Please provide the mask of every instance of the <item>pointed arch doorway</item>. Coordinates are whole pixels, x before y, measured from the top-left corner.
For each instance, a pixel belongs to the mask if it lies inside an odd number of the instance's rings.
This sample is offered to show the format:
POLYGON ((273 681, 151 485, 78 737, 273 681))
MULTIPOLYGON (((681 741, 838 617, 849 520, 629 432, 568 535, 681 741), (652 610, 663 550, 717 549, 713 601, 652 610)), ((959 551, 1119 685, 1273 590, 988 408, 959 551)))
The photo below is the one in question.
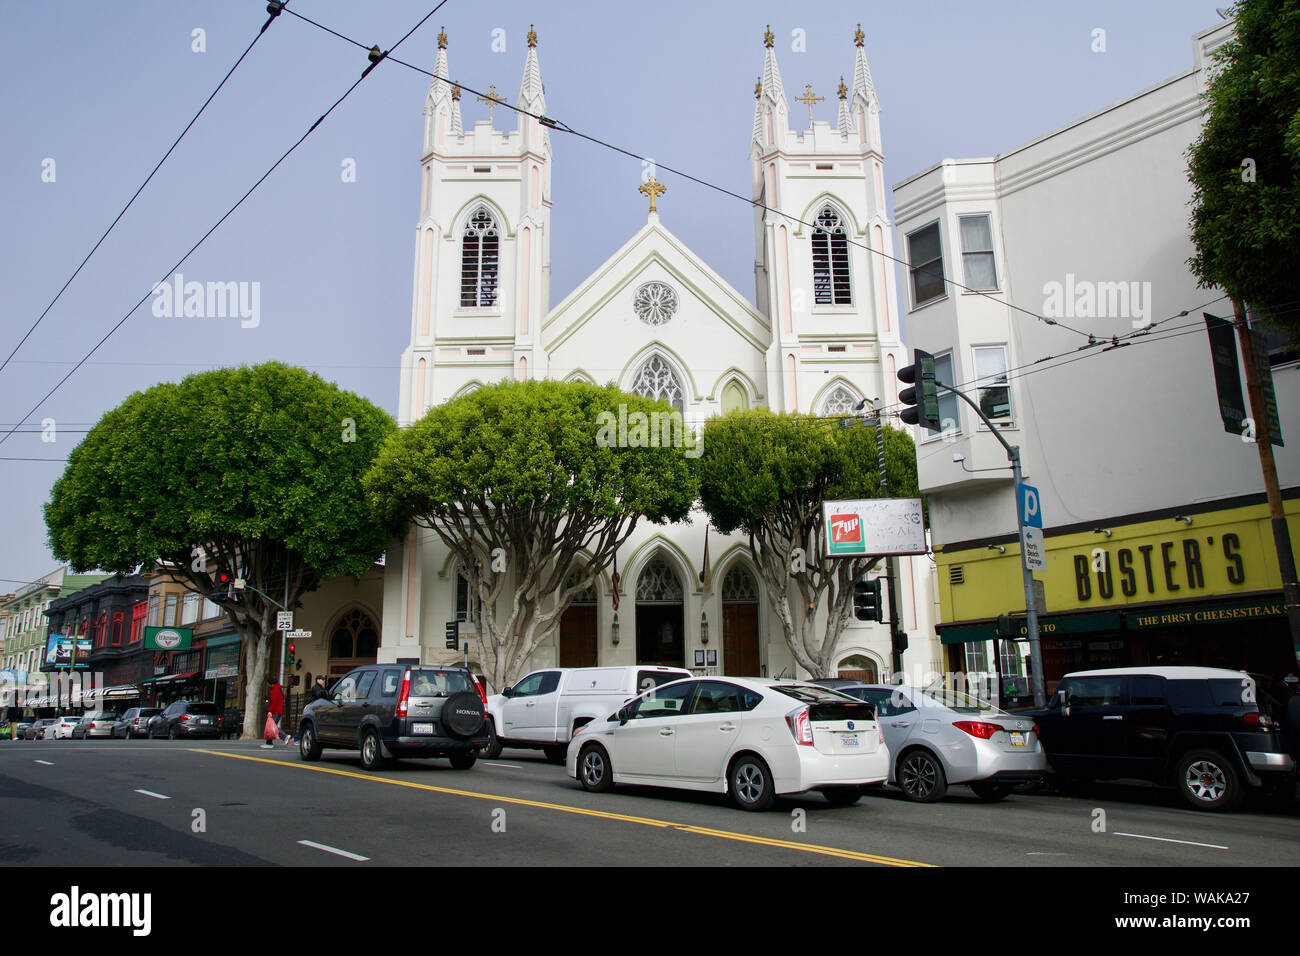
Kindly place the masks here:
POLYGON ((684 592, 680 581, 672 569, 661 556, 655 556, 644 568, 638 580, 636 615, 636 663, 641 664, 653 664, 681 667, 685 665, 683 596, 684 592))
POLYGON ((753 576, 743 564, 738 563, 724 576, 722 588, 723 632, 723 656, 725 674, 732 676, 761 676, 758 609, 759 601, 757 584, 753 576))
MULTIPOLYGON (((591 667, 598 665, 597 608, 597 596, 594 584, 577 595, 562 615, 559 632, 559 667, 564 668, 591 667)), ((566 589, 572 586, 578 574, 574 571, 564 585, 566 589)))

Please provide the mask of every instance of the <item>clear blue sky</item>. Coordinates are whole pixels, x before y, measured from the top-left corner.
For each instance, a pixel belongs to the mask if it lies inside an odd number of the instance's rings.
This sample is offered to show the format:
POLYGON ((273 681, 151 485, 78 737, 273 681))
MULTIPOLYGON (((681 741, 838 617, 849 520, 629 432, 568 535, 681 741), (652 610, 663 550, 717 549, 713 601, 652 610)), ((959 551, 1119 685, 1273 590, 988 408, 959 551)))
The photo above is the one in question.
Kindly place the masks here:
MULTIPOLYGON (((535 22, 549 113, 573 127, 746 194, 754 80, 762 68, 764 24, 771 22, 788 96, 810 83, 820 96, 816 118, 833 121, 838 77, 851 77, 853 27, 860 21, 881 102, 887 185, 945 158, 999 153, 1192 67, 1192 34, 1219 21, 1213 0, 968 3, 821 4, 661 2, 653 5, 450 1, 398 51, 402 58, 432 69, 439 26, 447 29, 452 77, 481 90, 492 84, 513 99, 519 89, 528 25, 535 22), (1106 52, 1092 52, 1095 28, 1106 30, 1106 52), (806 53, 790 49, 795 29, 806 32, 806 53), (506 51, 491 49, 497 27, 506 32, 506 51)), ((187 278, 261 283, 261 325, 247 330, 231 319, 157 319, 146 303, 32 419, 34 434, 16 434, 0 446, 0 457, 64 458, 91 424, 133 391, 215 366, 277 359, 312 369, 394 411, 400 356, 408 338, 425 78, 394 63, 383 64, 182 268, 187 278), (48 416, 59 424, 56 442, 42 442, 38 423, 48 416), (357 182, 341 182, 341 163, 356 161, 357 182)), ((0 235, 0 357, 2 361, 265 20, 265 0, 66 0, 56 3, 0 3, 1 58, 0 235), (191 51, 193 29, 205 30, 206 53, 191 51), (41 181, 45 159, 54 159, 55 182, 41 181)), ((367 64, 363 52, 290 16, 279 18, 0 379, 0 422, 12 426, 354 79, 367 64)), ((552 306, 644 223, 639 163, 557 132, 553 135, 552 306)), ((670 190, 660 201, 662 221, 743 294, 753 300, 752 215, 747 204, 662 174, 670 190)), ((0 459, 0 594, 53 569, 40 509, 62 464, 0 459)), ((389 47, 433 6, 433 0, 293 0, 290 6, 357 39, 389 47)), ((487 112, 468 96, 462 103, 467 126, 487 112)))

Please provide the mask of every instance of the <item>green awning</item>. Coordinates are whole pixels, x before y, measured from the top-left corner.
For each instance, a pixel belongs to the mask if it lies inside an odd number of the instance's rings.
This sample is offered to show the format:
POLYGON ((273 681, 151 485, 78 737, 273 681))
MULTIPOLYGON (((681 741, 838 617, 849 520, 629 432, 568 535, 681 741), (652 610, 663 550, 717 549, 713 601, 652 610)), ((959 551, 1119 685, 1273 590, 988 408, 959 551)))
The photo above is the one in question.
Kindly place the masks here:
POLYGON ((1175 606, 1126 614, 1126 625, 1130 630, 1220 623, 1286 617, 1285 600, 1279 599, 1194 608, 1179 607, 1175 606))
MULTIPOLYGON (((1120 629, 1123 615, 1118 611, 1080 614, 1060 615, 1039 615, 1038 620, 1040 638, 1069 634, 1115 631, 1120 629)), ((998 637, 996 621, 938 626, 941 642, 945 645, 994 640, 998 637)), ((1014 615, 1012 619, 1012 639, 1027 638, 1028 628, 1023 615, 1014 615)))
POLYGON ((242 636, 238 633, 230 633, 221 636, 208 638, 205 646, 209 649, 240 643, 242 636))

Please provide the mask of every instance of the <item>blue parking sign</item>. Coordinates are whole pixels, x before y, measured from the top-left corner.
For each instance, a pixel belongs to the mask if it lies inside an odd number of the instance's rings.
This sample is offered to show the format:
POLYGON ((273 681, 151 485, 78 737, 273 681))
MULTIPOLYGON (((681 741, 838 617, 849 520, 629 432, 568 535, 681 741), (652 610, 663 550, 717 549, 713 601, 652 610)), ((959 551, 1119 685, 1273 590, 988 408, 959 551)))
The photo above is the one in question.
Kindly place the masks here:
POLYGON ((1031 571, 1046 571, 1045 551, 1042 531, 1043 521, 1038 488, 1022 483, 1017 486, 1018 514, 1020 529, 1022 561, 1025 567, 1031 571))

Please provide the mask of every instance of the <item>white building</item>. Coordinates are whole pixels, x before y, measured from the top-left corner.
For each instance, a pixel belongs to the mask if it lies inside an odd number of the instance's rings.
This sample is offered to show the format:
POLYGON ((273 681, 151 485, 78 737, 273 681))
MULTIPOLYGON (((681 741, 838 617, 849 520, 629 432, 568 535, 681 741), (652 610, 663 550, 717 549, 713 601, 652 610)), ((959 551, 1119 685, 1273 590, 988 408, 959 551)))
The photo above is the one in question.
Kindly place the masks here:
MULTIPOLYGON (((1221 423, 1203 312, 1231 317, 1232 307, 1216 290, 1199 289, 1186 263, 1193 254, 1185 152, 1199 135, 1211 53, 1232 35, 1229 22, 1195 36, 1193 69, 991 159, 946 159, 895 186, 895 211, 907 272, 908 342, 936 354, 939 380, 965 384, 1022 454, 1025 480, 1039 490, 1048 551, 1044 645, 1049 688, 1065 669, 1126 663, 1219 663, 1258 670, 1276 667, 1289 650, 1258 452, 1221 423), (1155 322, 1156 328, 1124 347, 1076 352, 1090 331, 1105 343, 1155 322), (1052 324, 1007 306, 1009 302, 1060 324, 1052 324), (1250 627, 1214 622, 1250 617, 1250 627)), ((1024 614, 1013 488, 1005 451, 969 408, 950 395, 941 399, 941 417, 952 422, 946 434, 923 437, 918 447, 920 485, 927 498, 938 561, 944 643, 966 648, 965 664, 976 671, 990 666, 986 642, 998 614, 1024 614)), ((1273 368, 1286 448, 1275 448, 1282 487, 1288 491, 1293 540, 1299 540, 1300 378, 1293 362, 1273 368)))
MULTIPOLYGON (((444 33, 426 103, 410 346, 403 354, 399 421, 411 423, 435 405, 506 377, 607 382, 614 367, 620 388, 668 400, 692 423, 735 408, 760 406, 825 414, 848 413, 862 399, 895 401, 895 371, 906 352, 899 337, 894 271, 863 246, 893 254, 885 201, 879 107, 858 31, 849 90, 841 88, 838 121, 793 131, 770 31, 755 105, 751 154, 754 199, 816 227, 760 210, 755 213, 756 304, 732 287, 670 232, 652 206, 645 223, 628 223, 629 239, 559 304, 552 306, 549 286, 552 136, 538 120, 497 108, 515 127, 499 131, 486 119, 464 127, 458 90, 450 86, 444 33)), ((617 554, 622 596, 616 625, 608 572, 585 602, 569 608, 559 632, 535 653, 532 666, 661 663, 695 666, 697 650, 714 673, 792 675, 796 668, 740 536, 709 535, 712 575, 701 581, 707 519, 697 513, 691 525, 641 529, 617 554)), ((388 555, 381 659, 445 660, 444 623, 459 616, 473 632, 467 594, 448 551, 430 533, 417 530, 388 555)), ((901 560, 900 610, 909 638, 906 667, 924 669, 936 661, 930 560, 901 560)), ((888 627, 855 623, 844 633, 836 660, 842 669, 880 677, 891 671, 888 627)), ((538 116, 546 113, 535 34, 531 30, 517 105, 538 116)), ((670 223, 674 202, 660 199, 670 223)))

